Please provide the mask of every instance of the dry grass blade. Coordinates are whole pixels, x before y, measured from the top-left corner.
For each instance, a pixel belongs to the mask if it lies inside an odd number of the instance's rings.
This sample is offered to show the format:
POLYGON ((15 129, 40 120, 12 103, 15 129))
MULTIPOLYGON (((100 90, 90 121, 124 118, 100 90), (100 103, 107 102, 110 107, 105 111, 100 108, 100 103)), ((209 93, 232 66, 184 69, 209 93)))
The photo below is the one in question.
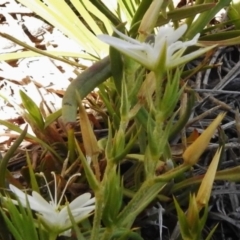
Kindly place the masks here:
POLYGON ((95 169, 96 178, 99 180, 100 180, 100 170, 98 160, 98 156, 100 152, 100 148, 98 146, 97 140, 92 128, 92 127, 85 109, 82 104, 81 98, 80 97, 78 93, 76 91, 77 99, 78 97, 79 109, 80 123, 83 141, 86 157, 89 162, 89 165, 92 161, 95 169))
MULTIPOLYGON (((85 67, 84 65, 76 63, 76 62, 71 61, 64 58, 59 57, 53 54, 51 54, 46 51, 41 50, 37 48, 31 46, 21 41, 16 38, 13 37, 8 34, 4 33, 0 33, 0 37, 1 36, 10 40, 16 43, 21 46, 25 47, 25 48, 33 51, 34 52, 38 53, 38 54, 46 56, 51 58, 54 59, 64 62, 77 67, 85 67)), ((2 60, 2 57, 1 58, 2 60)))

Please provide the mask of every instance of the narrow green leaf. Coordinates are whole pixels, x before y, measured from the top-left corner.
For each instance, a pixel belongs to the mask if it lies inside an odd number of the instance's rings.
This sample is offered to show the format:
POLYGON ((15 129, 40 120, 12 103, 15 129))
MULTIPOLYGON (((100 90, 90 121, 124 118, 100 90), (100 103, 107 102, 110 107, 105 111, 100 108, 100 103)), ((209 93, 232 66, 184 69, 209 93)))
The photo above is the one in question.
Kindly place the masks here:
POLYGON ((121 0, 119 1, 118 2, 118 3, 120 11, 122 11, 125 15, 126 19, 128 23, 131 23, 133 17, 136 11, 136 9, 137 7, 135 3, 134 5, 134 1, 125 0, 121 0))
MULTIPOLYGON (((218 41, 219 40, 205 41, 199 41, 199 43, 204 45, 207 46, 207 45, 212 46, 213 44, 217 44, 219 46, 229 46, 238 45, 240 42, 240 37, 235 37, 233 38, 232 38, 224 40, 218 41)), ((209 38, 211 38, 210 36, 209 38)))
POLYGON ((6 175, 7 167, 9 161, 24 139, 27 133, 27 125, 21 133, 19 137, 18 137, 10 148, 0 162, 0 188, 5 188, 5 179, 6 175))
POLYGON ((13 236, 15 240, 25 240, 27 239, 23 239, 20 235, 16 228, 12 222, 8 217, 2 208, 0 208, 0 211, 8 228, 13 236))
POLYGON ((192 112, 192 107, 194 106, 195 102, 195 94, 192 90, 190 93, 189 99, 187 105, 187 107, 185 111, 179 120, 175 123, 171 129, 169 136, 169 140, 173 139, 181 130, 184 127, 188 120, 192 112))
POLYGON ((201 233, 206 225, 206 223, 208 216, 209 210, 208 205, 207 203, 204 208, 203 214, 201 216, 201 220, 200 218, 198 224, 199 230, 201 233))
MULTIPOLYGON (((131 138, 127 143, 122 151, 118 153, 119 154, 112 157, 114 158, 110 160, 113 160, 115 163, 119 162, 124 159, 124 157, 128 154, 135 144, 139 135, 139 133, 141 129, 142 128, 139 128, 137 133, 132 137, 131 138)), ((111 150, 113 149, 111 148, 110 148, 111 150)))
POLYGON ((113 143, 113 138, 112 140, 113 136, 111 123, 109 118, 108 120, 108 134, 105 150, 106 160, 109 161, 112 159, 112 155, 113 143))
POLYGON ((12 203, 11 199, 10 199, 5 202, 8 210, 8 212, 10 216, 11 221, 13 225, 16 229, 20 237, 21 235, 22 239, 24 235, 24 226, 22 226, 22 222, 21 213, 20 215, 21 208, 19 211, 18 208, 12 203))
POLYGON ((174 198, 174 202, 177 213, 180 229, 182 238, 185 239, 191 239, 191 236, 189 227, 187 222, 187 218, 185 214, 178 203, 175 197, 174 198))
POLYGON ((71 211, 68 204, 67 203, 67 207, 69 218, 72 224, 74 230, 77 237, 77 240, 86 240, 82 233, 81 233, 80 229, 75 221, 71 211))
MULTIPOLYGON (((77 0, 71 0, 71 2, 76 9, 87 24, 91 29, 91 30, 95 35, 102 34, 102 31, 96 22, 93 18, 89 13, 89 8, 85 8, 84 3, 84 2, 87 3, 87 1, 77 0)), ((97 17, 96 11, 95 13, 93 13, 96 14, 97 17)), ((100 17, 99 15, 98 17, 100 17)))
POLYGON ((121 88, 123 75, 123 64, 122 57, 121 53, 114 48, 112 47, 110 47, 109 56, 110 57, 111 69, 112 75, 116 89, 120 96, 121 92, 121 88))
POLYGON ((104 5, 101 1, 97 0, 89 0, 90 2, 110 20, 114 26, 116 26, 120 24, 122 22, 107 8, 108 7, 104 5))
POLYGON ((211 4, 213 3, 209 4, 195 5, 181 8, 177 8, 173 10, 168 12, 166 18, 161 14, 160 14, 157 22, 157 26, 162 26, 168 23, 172 20, 173 21, 178 21, 185 18, 193 16, 194 17, 198 14, 209 10, 215 6, 215 4, 211 4))
POLYGON ((79 43, 84 49, 86 51, 91 55, 98 57, 100 51, 106 47, 96 37, 76 15, 72 10, 68 4, 64 1, 47 0, 43 2, 39 0, 31 1, 33 0, 19 0, 19 2, 26 6, 33 11, 57 28, 72 39, 79 43))
MULTIPOLYGON (((10 228, 9 230, 5 220, 4 219, 3 215, 2 217, 2 212, 0 210, 0 235, 2 240, 12 240, 12 236, 10 234, 10 228)), ((0 208, 3 212, 4 210, 2 209, 2 205, 0 208)), ((5 213, 5 212, 3 213, 4 215, 5 213)))
POLYGON ((112 235, 111 239, 126 240, 130 240, 128 239, 135 240, 144 240, 139 234, 128 229, 124 229, 122 230, 123 229, 114 231, 113 235, 112 235))
POLYGON ((205 240, 209 240, 214 239, 212 237, 216 230, 218 226, 218 225, 217 223, 214 227, 213 229, 212 227, 212 229, 205 240))
POLYGON ((32 127, 37 128, 40 130, 43 130, 44 126, 44 121, 42 117, 42 115, 39 108, 38 107, 35 103, 25 92, 20 90, 20 94, 23 106, 28 111, 31 123, 35 123, 35 126, 32 127))
POLYGON ((26 158, 29 172, 31 183, 32 190, 37 192, 40 193, 39 187, 37 182, 35 174, 33 170, 30 158, 28 153, 26 150, 26 158))
MULTIPOLYGON (((96 7, 91 1, 87 0, 80 0, 85 7, 85 9, 91 14, 89 15, 94 15, 93 20, 95 19, 96 23, 98 26, 99 24, 99 29, 103 34, 103 29, 106 29, 107 33, 110 33, 112 30, 112 23, 109 17, 111 15, 112 18, 113 14, 107 7, 107 10, 104 7, 104 11, 103 12, 101 8, 96 7), (108 11, 108 13, 104 12, 105 11, 108 11), (96 19, 99 19, 100 21, 100 22, 97 20, 96 19), (102 24, 104 25, 102 26, 101 26, 102 24)), ((96 35, 99 33, 101 32, 99 30, 98 32, 97 27, 94 27, 93 29, 93 25, 88 22, 88 19, 85 19, 84 17, 84 19, 92 29, 96 35)), ((82 10, 81 8, 78 10, 81 15, 82 15, 82 10)), ((79 0, 75 0, 73 1, 77 1, 79 0)))
POLYGON ((190 25, 184 37, 187 39, 192 39, 197 33, 201 33, 202 31, 207 25, 215 16, 219 11, 225 7, 230 4, 231 0, 222 0, 218 2, 215 7, 214 6, 211 10, 200 14, 196 21, 190 25))
POLYGON ((230 40, 232 38, 234 38, 239 37, 240 33, 240 30, 233 30, 231 31, 226 31, 212 34, 201 37, 200 37, 199 41, 213 41, 230 40))
POLYGON ((228 9, 228 10, 227 14, 230 20, 237 20, 234 22, 235 28, 240 30, 240 1, 238 0, 233 0, 230 5, 228 9))
POLYGON ((62 113, 62 109, 60 109, 55 112, 46 117, 44 127, 44 129, 48 127, 50 125, 60 117, 62 113))
POLYGON ((81 162, 83 165, 84 170, 89 184, 92 190, 93 188, 93 191, 98 191, 99 189, 99 183, 96 178, 95 174, 93 172, 91 167, 89 163, 83 154, 81 150, 79 145, 78 144, 76 139, 76 146, 79 156, 79 158, 81 162))
POLYGON ((125 207, 120 213, 117 218, 117 220, 115 223, 116 226, 125 228, 126 227, 131 227, 136 217, 151 203, 166 184, 166 182, 158 182, 154 181, 154 178, 145 181, 140 188, 135 194, 125 207))
POLYGON ((76 160, 75 143, 75 141, 74 128, 72 126, 67 128, 68 144, 68 160, 71 164, 72 163, 76 160))

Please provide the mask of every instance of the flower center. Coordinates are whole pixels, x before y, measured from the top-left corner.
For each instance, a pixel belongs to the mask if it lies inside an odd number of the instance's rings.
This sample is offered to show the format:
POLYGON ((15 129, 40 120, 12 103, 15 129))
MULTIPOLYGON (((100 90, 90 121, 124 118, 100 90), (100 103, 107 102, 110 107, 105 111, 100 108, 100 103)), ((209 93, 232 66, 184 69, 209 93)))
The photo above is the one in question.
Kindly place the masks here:
POLYGON ((46 177, 43 172, 40 172, 40 176, 42 176, 46 184, 46 185, 50 199, 50 201, 49 203, 55 208, 53 209, 57 212, 59 212, 61 211, 61 207, 60 204, 65 194, 66 190, 68 186, 72 180, 72 179, 81 175, 80 173, 77 173, 73 175, 70 177, 65 185, 60 197, 59 200, 57 200, 58 196, 58 185, 57 178, 55 172, 51 172, 52 176, 53 174, 54 182, 54 198, 53 196, 50 189, 49 184, 46 178, 46 177))
POLYGON ((145 41, 147 43, 153 47, 154 47, 155 43, 155 36, 153 34, 149 34, 151 35, 148 35, 145 41))

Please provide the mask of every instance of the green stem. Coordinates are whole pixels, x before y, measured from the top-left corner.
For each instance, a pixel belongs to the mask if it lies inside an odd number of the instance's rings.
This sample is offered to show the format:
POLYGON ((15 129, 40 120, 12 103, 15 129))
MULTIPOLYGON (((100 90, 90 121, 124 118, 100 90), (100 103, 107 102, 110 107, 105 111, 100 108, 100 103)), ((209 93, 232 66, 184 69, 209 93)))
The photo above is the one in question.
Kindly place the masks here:
POLYGON ((59 234, 57 234, 54 232, 50 232, 49 236, 49 240, 56 240, 58 235, 59 234))
POLYGON ((111 237, 114 231, 113 228, 106 228, 103 235, 102 234, 101 240, 107 240, 111 239, 111 237))
POLYGON ((117 218, 116 225, 119 228, 130 228, 138 215, 156 198, 158 194, 165 185, 172 179, 173 179, 183 172, 184 172, 189 169, 190 166, 183 164, 178 167, 160 176, 147 179, 142 185, 139 190, 135 194, 131 200, 128 204, 118 216, 117 218))
POLYGON ((192 113, 192 109, 195 103, 195 93, 192 91, 190 91, 189 97, 188 99, 187 106, 184 113, 183 114, 180 118, 173 126, 170 131, 169 136, 169 141, 173 139, 183 128, 186 124, 189 118, 192 113))
POLYGON ((91 236, 90 240, 94 240, 99 239, 99 232, 101 224, 102 213, 103 209, 103 205, 104 201, 103 196, 103 190, 101 186, 100 189, 96 192, 95 193, 96 202, 95 205, 95 211, 93 223, 93 227, 91 232, 91 236))
POLYGON ((162 87, 164 72, 162 70, 158 70, 160 71, 154 72, 156 84, 156 92, 155 90, 156 97, 155 102, 155 106, 157 110, 162 110, 160 109, 159 109, 161 105, 162 95, 163 91, 162 87))
POLYGON ((147 180, 146 180, 128 204, 118 216, 116 223, 116 226, 118 226, 118 228, 130 228, 132 225, 136 217, 144 210, 146 206, 148 206, 157 195, 161 189, 165 186, 166 182, 155 182, 155 177, 152 178, 147 180))
MULTIPOLYGON (((93 227, 91 233, 91 240, 94 240, 99 239, 99 231, 101 226, 101 222, 103 210, 104 202, 104 192, 106 184, 106 181, 108 181, 108 176, 110 171, 115 171, 117 170, 113 167, 117 166, 112 162, 108 162, 104 175, 104 177, 99 188, 95 193, 96 202, 95 207, 95 212, 94 216, 93 227)), ((110 234, 107 234, 109 230, 110 229, 106 229, 103 236, 107 236, 110 234)), ((103 237, 101 239, 109 239, 105 237, 103 238, 103 237)))

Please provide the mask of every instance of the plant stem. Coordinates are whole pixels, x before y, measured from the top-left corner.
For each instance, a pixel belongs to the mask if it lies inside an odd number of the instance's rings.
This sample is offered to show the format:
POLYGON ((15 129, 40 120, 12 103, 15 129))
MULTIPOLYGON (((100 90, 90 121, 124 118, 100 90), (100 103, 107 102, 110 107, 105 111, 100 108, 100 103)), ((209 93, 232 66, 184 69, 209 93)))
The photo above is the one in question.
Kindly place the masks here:
POLYGON ((101 186, 97 192, 95 192, 96 203, 95 208, 94 220, 93 223, 93 227, 91 233, 91 238, 89 239, 94 240, 99 239, 99 230, 101 225, 101 221, 103 208, 104 199, 103 198, 103 192, 104 192, 102 187, 101 186))
POLYGON ((155 105, 156 109, 162 110, 158 108, 161 106, 162 94, 163 90, 162 87, 164 72, 162 69, 160 69, 156 72, 154 72, 155 76, 156 85, 156 89, 155 93, 156 93, 155 105))
POLYGON ((101 240, 107 240, 111 239, 111 237, 114 231, 113 228, 106 228, 104 232, 102 238, 101 236, 101 240))
POLYGON ((49 239, 50 240, 56 240, 56 239, 58 235, 59 234, 57 234, 54 232, 50 232, 49 239))
POLYGON ((190 167, 187 165, 183 164, 178 167, 160 176, 155 176, 146 180, 135 194, 131 200, 128 204, 118 216, 117 218, 116 225, 119 228, 130 228, 132 225, 137 216, 153 201, 161 190, 169 181, 188 169, 190 167))
POLYGON ((155 182, 155 177, 154 176, 153 178, 146 180, 132 199, 128 204, 118 216, 117 220, 116 225, 119 228, 130 228, 135 219, 138 215, 138 214, 142 212, 145 208, 157 195, 161 189, 165 186, 166 182, 155 182))

